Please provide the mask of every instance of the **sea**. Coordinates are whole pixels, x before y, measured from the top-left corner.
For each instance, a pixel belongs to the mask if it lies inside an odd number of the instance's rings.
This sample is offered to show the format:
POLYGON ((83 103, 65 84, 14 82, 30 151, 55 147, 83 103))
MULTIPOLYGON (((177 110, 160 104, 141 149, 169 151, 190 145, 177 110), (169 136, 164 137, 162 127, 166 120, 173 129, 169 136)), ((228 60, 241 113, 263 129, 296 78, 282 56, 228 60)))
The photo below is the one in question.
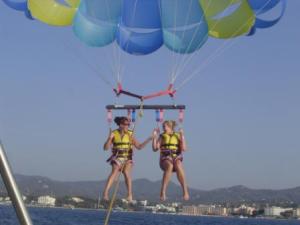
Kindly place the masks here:
MULTIPOLYGON (((112 225, 300 225, 300 220, 294 220, 264 219, 250 218, 232 218, 228 217, 188 216, 171 215, 161 214, 126 212, 113 212, 111 215, 109 224, 112 225)), ((100 225, 104 224, 105 215, 105 211, 93 210, 65 209, 50 208, 29 208, 29 212, 31 216, 34 225, 100 225)), ((0 206, 0 225, 17 225, 19 224, 12 206, 0 206)))

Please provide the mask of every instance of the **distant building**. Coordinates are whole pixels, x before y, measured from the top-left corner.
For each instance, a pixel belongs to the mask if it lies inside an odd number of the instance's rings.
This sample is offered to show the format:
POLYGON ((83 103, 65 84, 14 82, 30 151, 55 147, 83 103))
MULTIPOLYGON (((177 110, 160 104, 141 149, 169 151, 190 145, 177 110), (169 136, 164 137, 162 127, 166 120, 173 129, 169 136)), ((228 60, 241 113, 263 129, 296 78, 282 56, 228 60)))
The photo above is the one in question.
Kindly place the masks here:
POLYGON ((63 204, 62 207, 72 209, 76 208, 73 206, 75 205, 70 204, 63 204))
POLYGON ((127 199, 121 199, 122 203, 136 205, 137 204, 137 200, 133 200, 129 202, 127 199))
POLYGON ((139 201, 140 205, 145 206, 143 207, 147 206, 148 202, 147 200, 143 200, 139 201))
POLYGON ((298 208, 293 211, 293 216, 299 218, 300 218, 300 208, 298 208))
POLYGON ((76 203, 80 203, 85 201, 84 200, 78 197, 72 197, 71 200, 76 203))
POLYGON ((55 206, 56 199, 50 196, 41 196, 39 197, 38 198, 38 205, 47 206, 55 206))
POLYGON ((172 205, 170 206, 175 207, 179 207, 181 204, 182 203, 174 202, 170 204, 172 205))
POLYGON ((209 214, 211 215, 226 216, 228 215, 227 208, 219 206, 212 206, 211 205, 209 214))
POLYGON ((149 211, 155 213, 157 210, 158 209, 154 206, 146 206, 143 208, 147 211, 149 211))
POLYGON ((232 211, 236 214, 245 215, 251 215, 249 216, 253 215, 254 211, 256 211, 256 208, 245 205, 241 205, 240 207, 232 209, 234 210, 232 211))
POLYGON ((170 213, 176 213, 176 209, 174 207, 166 206, 162 204, 158 204, 155 206, 156 210, 154 211, 164 211, 170 213))
POLYGON ((191 205, 193 206, 183 206, 182 210, 182 214, 185 215, 202 215, 200 211, 199 211, 197 206, 191 205))
POLYGON ((280 216, 282 215, 280 214, 287 211, 291 211, 294 209, 290 208, 284 208, 278 207, 272 206, 274 207, 269 207, 265 208, 265 213, 264 211, 265 216, 273 217, 280 216))
POLYGON ((133 200, 129 202, 129 203, 133 205, 137 205, 137 200, 133 200))
POLYGON ((193 215, 197 216, 202 215, 213 215, 226 216, 228 215, 227 208, 221 207, 223 206, 209 205, 199 205, 197 206, 183 206, 182 210, 182 214, 185 215, 193 215))

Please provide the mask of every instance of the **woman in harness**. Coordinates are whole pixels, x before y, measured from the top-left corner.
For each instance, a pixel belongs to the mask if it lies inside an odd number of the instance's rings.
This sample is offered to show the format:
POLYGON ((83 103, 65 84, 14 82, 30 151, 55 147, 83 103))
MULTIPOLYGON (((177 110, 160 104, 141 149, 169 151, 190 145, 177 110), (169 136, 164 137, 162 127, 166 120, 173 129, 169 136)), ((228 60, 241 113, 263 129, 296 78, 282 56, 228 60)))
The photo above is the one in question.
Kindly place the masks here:
POLYGON ((133 155, 133 148, 140 150, 146 146, 152 139, 151 136, 142 143, 138 142, 133 135, 133 131, 129 130, 130 120, 126 117, 117 117, 113 120, 119 128, 113 131, 110 130, 109 136, 106 141, 104 145, 104 150, 108 150, 112 147, 112 156, 106 161, 111 164, 112 168, 111 174, 109 176, 103 192, 103 197, 102 195, 103 200, 109 200, 109 191, 115 179, 121 171, 123 173, 128 192, 127 199, 128 201, 132 201, 133 196, 132 195, 132 185, 131 172, 133 163, 132 159, 133 155))
POLYGON ((183 193, 183 200, 189 200, 189 194, 182 162, 183 160, 182 152, 186 151, 186 143, 183 131, 184 130, 180 129, 179 133, 174 131, 176 125, 176 121, 164 121, 163 126, 163 133, 159 135, 158 130, 154 130, 153 135, 153 144, 152 142, 153 151, 157 151, 160 150, 160 168, 164 171, 163 176, 161 190, 160 195, 160 199, 165 202, 166 198, 166 190, 169 182, 172 175, 172 172, 176 172, 178 180, 181 185, 183 193))

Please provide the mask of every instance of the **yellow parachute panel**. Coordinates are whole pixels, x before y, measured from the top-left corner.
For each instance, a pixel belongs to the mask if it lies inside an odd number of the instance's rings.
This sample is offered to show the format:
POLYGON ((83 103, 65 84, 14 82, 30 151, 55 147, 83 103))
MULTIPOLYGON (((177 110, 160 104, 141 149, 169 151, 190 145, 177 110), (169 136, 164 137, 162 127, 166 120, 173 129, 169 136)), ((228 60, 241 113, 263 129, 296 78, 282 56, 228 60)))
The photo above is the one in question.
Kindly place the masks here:
POLYGON ((66 1, 69 5, 69 6, 61 4, 54 0, 28 0, 28 7, 33 17, 47 24, 57 26, 67 26, 71 25, 79 4, 81 0, 66 0, 66 1))
POLYGON ((199 0, 202 7, 204 11, 205 17, 208 23, 209 29, 209 35, 216 38, 228 39, 246 34, 250 31, 255 22, 255 15, 250 6, 247 0, 199 0))

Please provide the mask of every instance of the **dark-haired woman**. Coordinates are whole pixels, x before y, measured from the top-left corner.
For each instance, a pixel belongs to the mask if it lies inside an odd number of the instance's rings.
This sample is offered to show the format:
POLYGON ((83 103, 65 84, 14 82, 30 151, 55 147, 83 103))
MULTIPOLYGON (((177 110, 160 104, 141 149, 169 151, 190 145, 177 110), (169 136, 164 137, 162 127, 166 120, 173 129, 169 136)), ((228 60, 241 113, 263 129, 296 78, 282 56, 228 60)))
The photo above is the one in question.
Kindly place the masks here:
POLYGON ((102 198, 105 200, 109 200, 109 191, 114 181, 121 171, 123 173, 128 193, 127 198, 128 201, 131 202, 133 198, 132 191, 132 185, 131 172, 133 163, 132 159, 133 155, 133 148, 140 150, 146 146, 152 139, 152 137, 150 137, 143 142, 144 143, 140 143, 134 138, 133 131, 129 130, 130 120, 126 117, 115 117, 114 121, 118 127, 118 129, 109 132, 109 136, 106 141, 104 145, 104 150, 108 150, 112 147, 112 156, 108 160, 112 167, 112 171, 108 178, 104 189, 102 198))
POLYGON ((172 175, 172 172, 176 172, 178 180, 181 185, 183 193, 183 200, 189 200, 189 194, 182 162, 183 159, 182 152, 186 151, 186 143, 183 131, 181 128, 179 132, 175 132, 176 122, 170 120, 168 121, 164 121, 163 125, 163 133, 159 135, 157 130, 154 130, 153 135, 153 144, 152 142, 153 151, 157 151, 160 150, 160 167, 163 171, 163 176, 160 197, 161 200, 164 201, 166 200, 166 190, 169 182, 172 175))

